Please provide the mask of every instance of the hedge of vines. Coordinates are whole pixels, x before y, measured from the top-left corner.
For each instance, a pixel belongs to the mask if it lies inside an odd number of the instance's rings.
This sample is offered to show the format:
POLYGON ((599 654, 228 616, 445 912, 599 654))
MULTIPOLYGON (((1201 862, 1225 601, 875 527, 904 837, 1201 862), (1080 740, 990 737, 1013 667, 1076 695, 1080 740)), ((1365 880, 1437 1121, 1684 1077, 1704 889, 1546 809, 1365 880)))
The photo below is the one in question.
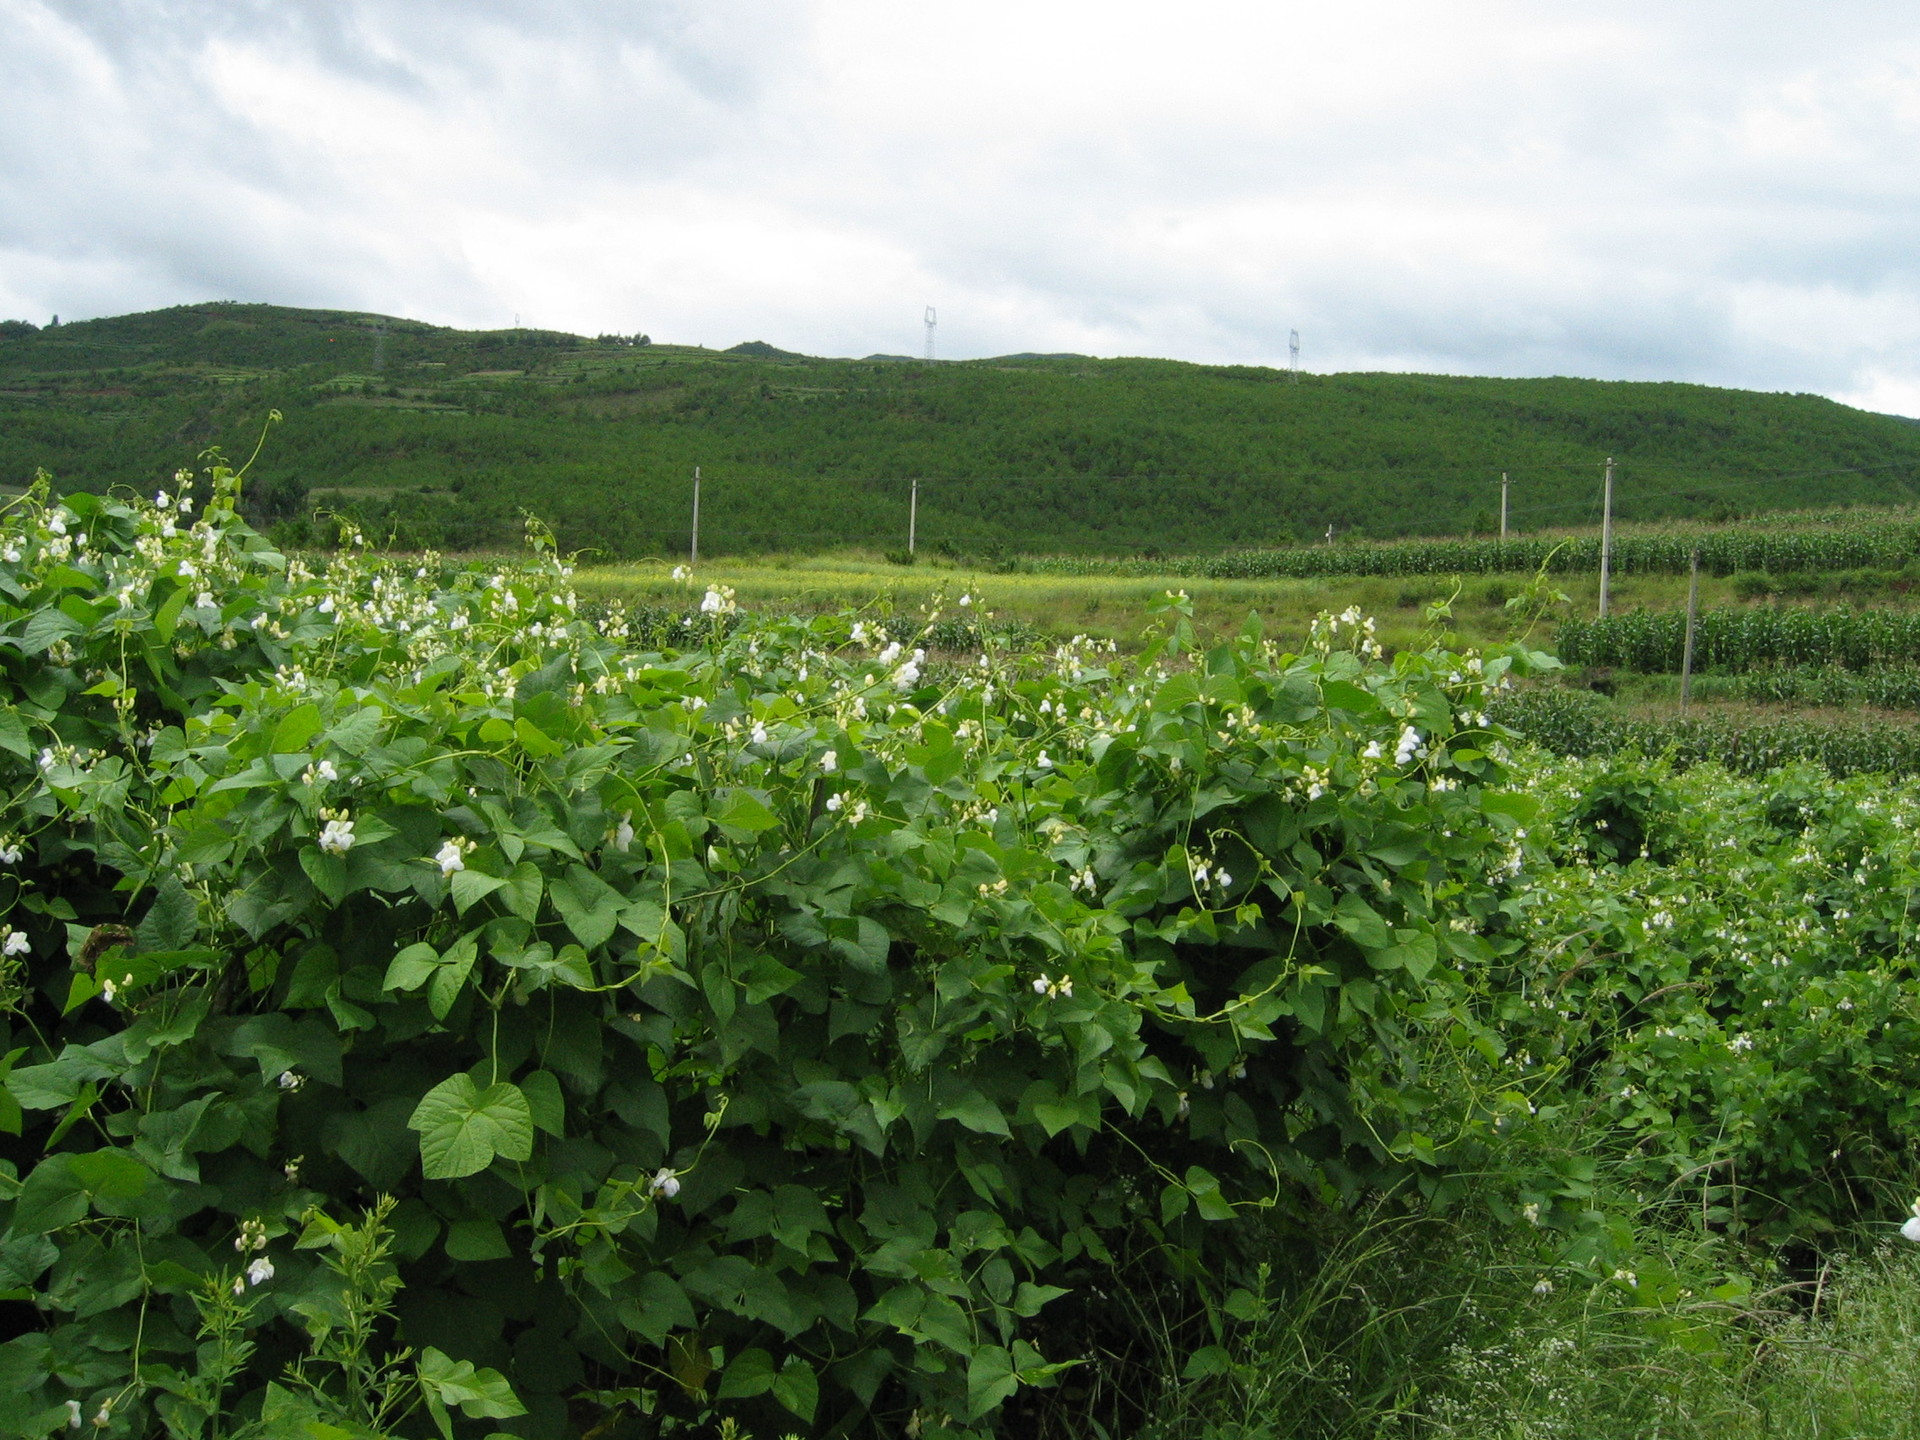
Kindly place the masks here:
POLYGON ((133 1436, 662 1434, 728 1419, 755 1431, 983 1436, 1011 1397, 1058 1384, 1087 1358, 1049 1317, 1113 1280, 1116 1247, 1133 1235, 1201 1267, 1231 1218, 1399 1182, 1444 1195, 1449 1147, 1494 1134, 1504 1107, 1421 1078, 1436 1035, 1487 1037, 1472 1000, 1495 953, 1488 934, 1535 844, 1483 713, 1489 691, 1537 656, 1379 653, 1357 621, 1326 621, 1298 656, 1249 631, 1201 653, 1177 595, 1144 657, 1126 662, 1086 642, 935 671, 918 636, 854 616, 746 622, 721 589, 693 593, 679 646, 638 645, 618 613, 584 621, 550 546, 525 567, 472 568, 345 548, 322 564, 280 554, 235 517, 239 478, 219 464, 152 497, 29 494, 0 523, 0 1074, 0 1283, 23 1319, 0 1353, 0 1430, 133 1436))

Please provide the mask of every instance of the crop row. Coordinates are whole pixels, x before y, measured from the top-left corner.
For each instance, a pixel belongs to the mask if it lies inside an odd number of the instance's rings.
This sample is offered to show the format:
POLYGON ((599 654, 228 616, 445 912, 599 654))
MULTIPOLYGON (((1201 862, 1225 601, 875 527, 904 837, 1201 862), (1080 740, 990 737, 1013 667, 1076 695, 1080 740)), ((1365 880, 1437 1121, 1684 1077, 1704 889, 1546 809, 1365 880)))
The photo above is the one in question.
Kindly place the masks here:
POLYGON ((1812 705, 1828 707, 1872 706, 1879 709, 1920 711, 1920 665, 1892 665, 1855 672, 1833 667, 1800 666, 1763 669, 1740 677, 1739 692, 1743 699, 1759 703, 1812 705))
POLYGON ((1712 715, 1659 718, 1625 716, 1602 697, 1591 693, 1538 687, 1500 699, 1491 709, 1491 716, 1556 755, 1582 757, 1634 754, 1668 758, 1680 769, 1713 762, 1737 774, 1759 775, 1797 761, 1811 761, 1838 777, 1859 774, 1920 775, 1920 727, 1881 720, 1833 724, 1798 718, 1746 722, 1712 715))
MULTIPOLYGON (((1728 607, 1701 612, 1696 622, 1694 668, 1735 674, 1770 666, 1830 666, 1856 671, 1920 661, 1920 613, 1893 610, 1838 608, 1826 611, 1779 607, 1749 608, 1728 607)), ((1632 612, 1597 620, 1569 619, 1560 624, 1557 649, 1561 659, 1569 665, 1608 666, 1644 673, 1673 673, 1682 667, 1686 628, 1683 610, 1632 612)))
MULTIPOLYGON (((1180 574, 1223 579, 1374 577, 1538 571, 1544 565, 1554 574, 1591 573, 1599 569, 1601 544, 1597 537, 1534 536, 1503 541, 1489 538, 1300 547, 1232 552, 1216 556, 1163 559, 1107 560, 1079 557, 1045 557, 1030 562, 1036 572, 1069 574, 1180 574)), ((1905 520, 1798 530, 1747 528, 1618 537, 1614 542, 1611 566, 1615 573, 1684 573, 1696 548, 1706 573, 1821 571, 1903 566, 1920 556, 1920 524, 1905 520)))

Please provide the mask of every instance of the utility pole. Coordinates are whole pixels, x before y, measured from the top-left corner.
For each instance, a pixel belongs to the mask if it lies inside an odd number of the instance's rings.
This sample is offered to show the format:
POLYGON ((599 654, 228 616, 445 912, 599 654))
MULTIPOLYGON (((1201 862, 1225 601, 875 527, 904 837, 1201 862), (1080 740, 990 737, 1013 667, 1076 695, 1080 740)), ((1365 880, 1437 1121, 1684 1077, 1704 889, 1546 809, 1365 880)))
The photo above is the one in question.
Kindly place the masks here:
POLYGON ((1606 463, 1603 498, 1603 529, 1600 562, 1598 612, 1600 618, 1605 619, 1608 613, 1612 530, 1612 508, 1614 461, 1610 456, 1606 463))
POLYGON ((692 527, 690 553, 690 568, 697 567, 699 551, 700 467, 696 466, 693 473, 692 527))
POLYGON ((1509 492, 1509 481, 1507 472, 1503 472, 1501 482, 1501 498, 1499 539, 1503 543, 1508 539, 1509 492))
POLYGON ((916 553, 918 480, 916 477, 911 483, 908 546, 908 553, 911 557, 916 553))
POLYGON ((1700 550, 1696 546, 1691 553, 1690 578, 1684 637, 1680 706, 1684 715, 1690 706, 1691 682, 1694 658, 1699 580, 1700 550))

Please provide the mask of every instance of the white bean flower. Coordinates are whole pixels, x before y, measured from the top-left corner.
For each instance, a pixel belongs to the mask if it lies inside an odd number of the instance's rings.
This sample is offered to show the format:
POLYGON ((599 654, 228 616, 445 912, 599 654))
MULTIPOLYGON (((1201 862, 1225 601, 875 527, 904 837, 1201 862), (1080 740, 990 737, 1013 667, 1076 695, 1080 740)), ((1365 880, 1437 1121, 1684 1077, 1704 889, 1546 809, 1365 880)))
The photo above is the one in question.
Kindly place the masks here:
POLYGON ((465 869, 464 856, 464 847, 458 838, 448 838, 433 857, 443 877, 450 876, 454 873, 465 869))
POLYGON ((673 1200, 681 1190, 681 1183, 678 1177, 670 1168, 661 1167, 649 1181, 649 1194, 673 1200))
POLYGON ((1901 1226, 1900 1233, 1905 1239, 1915 1242, 1920 1242, 1920 1198, 1916 1200, 1911 1208, 1911 1215, 1901 1226))
POLYGON ((822 753, 819 759, 819 764, 823 773, 832 774, 837 770, 838 760, 836 752, 829 750, 822 753))
POLYGON ((257 1258, 247 1267, 246 1276, 249 1285, 257 1286, 274 1277, 275 1269, 269 1258, 262 1256, 257 1258))
POLYGON ((0 955, 10 957, 27 954, 31 947, 30 940, 24 932, 12 930, 11 927, 6 927, 4 944, 0 944, 0 955))
POLYGON ((319 847, 326 852, 343 855, 350 849, 354 842, 354 822, 349 819, 329 819, 318 838, 319 847))
POLYGON ((1421 736, 1418 730, 1409 725, 1404 727, 1398 739, 1394 761, 1397 766, 1404 766, 1417 756, 1421 747, 1421 736))

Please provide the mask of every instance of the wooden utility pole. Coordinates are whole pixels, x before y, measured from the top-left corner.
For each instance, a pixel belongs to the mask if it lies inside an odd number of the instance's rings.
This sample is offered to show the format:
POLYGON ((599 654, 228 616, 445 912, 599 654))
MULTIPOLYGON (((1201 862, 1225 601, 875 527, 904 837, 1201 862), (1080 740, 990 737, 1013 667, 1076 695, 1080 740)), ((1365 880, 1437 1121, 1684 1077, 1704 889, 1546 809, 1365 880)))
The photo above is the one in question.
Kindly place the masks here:
POLYGON ((1600 561, 1598 611, 1599 617, 1604 619, 1608 614, 1612 531, 1612 506, 1614 461, 1610 456, 1606 463, 1603 499, 1603 528, 1600 561))
POLYGON ((908 546, 908 554, 912 557, 916 552, 917 522, 917 503, 918 481, 916 477, 911 483, 908 546))
POLYGON ((1680 706, 1683 714, 1688 710, 1690 704, 1691 682, 1694 658, 1699 580, 1700 551, 1697 546, 1691 553, 1690 578, 1683 647, 1680 706))
POLYGON ((700 466, 695 466, 693 476, 692 524, 690 552, 690 568, 697 567, 699 550, 700 480, 700 466))
POLYGON ((1508 517, 1509 481, 1507 473, 1503 471, 1501 483, 1501 499, 1499 539, 1503 543, 1508 539, 1508 517))

